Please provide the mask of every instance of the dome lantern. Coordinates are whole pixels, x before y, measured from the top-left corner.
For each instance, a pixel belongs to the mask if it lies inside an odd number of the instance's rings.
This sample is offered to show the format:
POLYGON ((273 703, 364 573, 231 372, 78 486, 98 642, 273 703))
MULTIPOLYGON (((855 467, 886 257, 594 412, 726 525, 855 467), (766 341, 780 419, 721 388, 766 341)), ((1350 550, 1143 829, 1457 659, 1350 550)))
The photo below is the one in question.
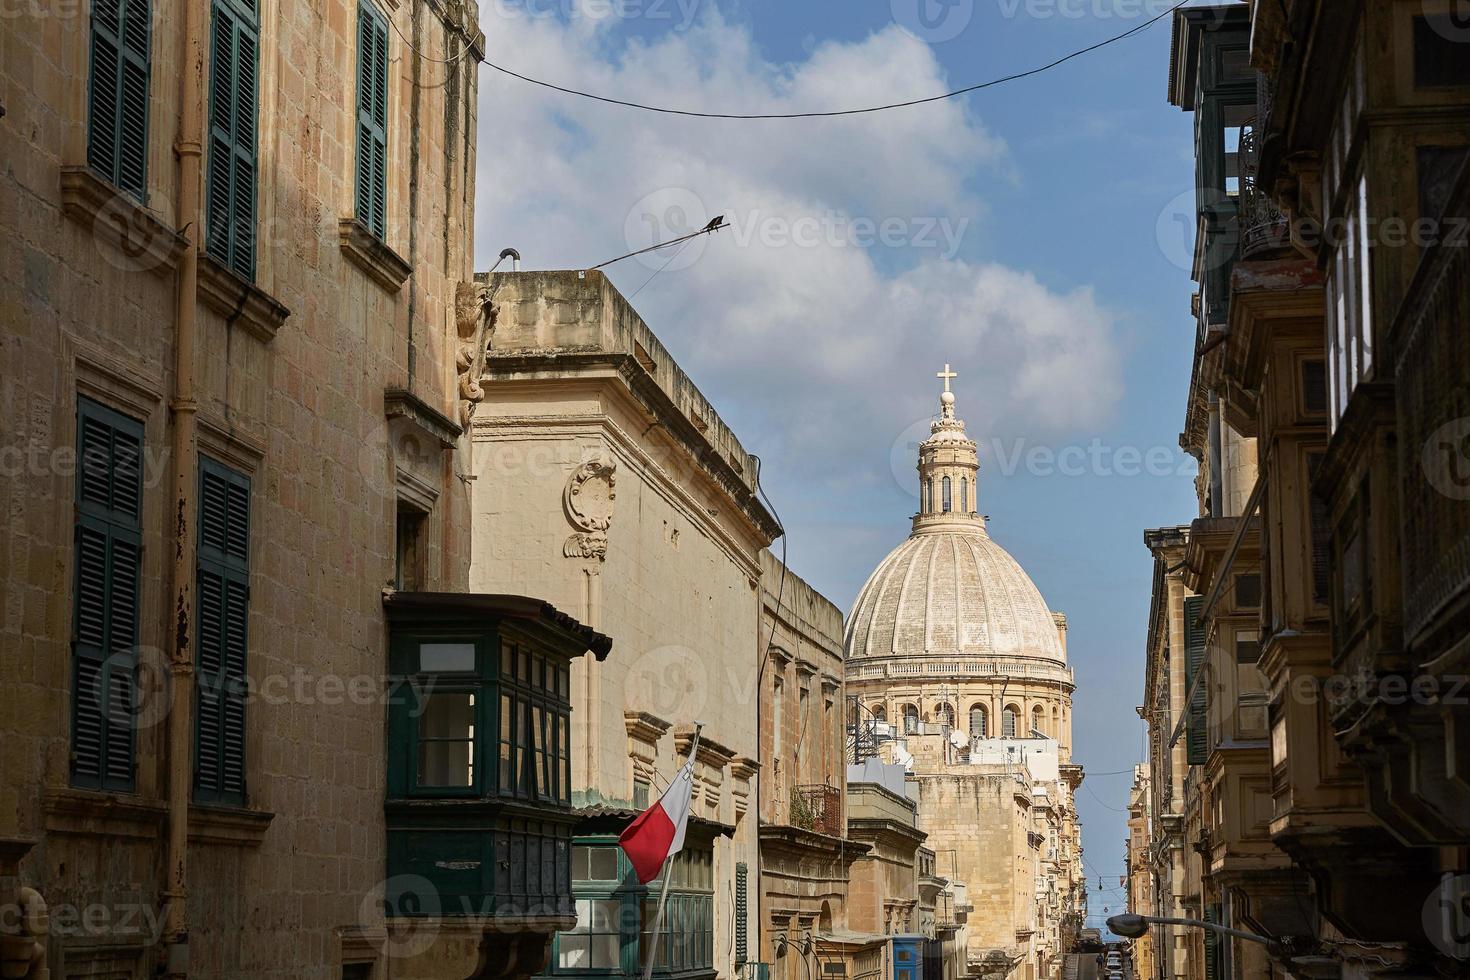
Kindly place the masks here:
POLYGON ((912 522, 915 533, 926 528, 959 524, 983 525, 983 519, 977 514, 978 478, 979 463, 976 444, 965 434, 965 424, 955 413, 955 397, 949 382, 958 376, 948 364, 936 376, 944 382, 944 391, 940 394, 941 414, 931 424, 931 436, 920 445, 918 463, 920 507, 912 522))

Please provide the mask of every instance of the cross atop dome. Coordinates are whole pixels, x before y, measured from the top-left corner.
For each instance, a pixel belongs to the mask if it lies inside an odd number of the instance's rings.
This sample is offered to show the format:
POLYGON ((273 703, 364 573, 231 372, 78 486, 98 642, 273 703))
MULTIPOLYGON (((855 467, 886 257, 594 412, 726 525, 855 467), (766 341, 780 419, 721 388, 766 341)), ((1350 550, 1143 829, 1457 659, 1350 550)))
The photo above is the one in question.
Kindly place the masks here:
POLYGON ((950 387, 951 380, 958 377, 957 373, 952 370, 950 364, 946 363, 943 370, 935 375, 944 382, 944 390, 940 396, 943 418, 948 419, 954 419, 955 396, 950 387))
POLYGON ((957 373, 952 371, 950 364, 946 363, 942 372, 937 373, 936 377, 943 380, 944 384, 944 390, 947 394, 951 392, 950 384, 951 380, 958 377, 957 373))

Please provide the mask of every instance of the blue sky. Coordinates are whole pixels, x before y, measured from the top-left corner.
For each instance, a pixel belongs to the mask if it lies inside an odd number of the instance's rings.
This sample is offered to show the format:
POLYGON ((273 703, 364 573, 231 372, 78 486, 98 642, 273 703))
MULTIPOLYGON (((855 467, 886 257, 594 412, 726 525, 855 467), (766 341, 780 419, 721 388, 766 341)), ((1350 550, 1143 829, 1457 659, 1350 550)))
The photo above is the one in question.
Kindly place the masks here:
MULTIPOLYGON (((1128 775, 1105 775, 1142 760, 1139 702, 1151 565, 1141 532, 1193 517, 1192 465, 1177 452, 1192 343, 1187 240, 1178 219, 1193 186, 1191 118, 1166 103, 1169 17, 1144 32, 1041 75, 936 105, 837 120, 725 121, 656 116, 539 90, 485 68, 482 72, 476 246, 482 268, 507 244, 520 248, 528 269, 585 267, 726 214, 734 227, 677 254, 617 264, 609 273, 751 451, 763 456, 765 485, 788 530, 791 567, 847 611, 870 568, 906 536, 916 501, 910 444, 937 407, 936 370, 953 364, 959 412, 983 450, 979 500, 994 536, 1030 573, 1053 608, 1069 615, 1071 662, 1076 666, 1075 755, 1094 774, 1079 793, 1094 915, 1121 910, 1120 876, 1128 775), (1044 456, 1071 448, 1062 466, 1044 456)), ((1037 66, 1130 28, 1163 9, 1160 0, 948 0, 856 0, 842 4, 772 0, 481 0, 489 58, 523 73, 625 99, 699 110, 749 112, 821 110, 921 97, 1037 66), (915 3, 931 4, 930 30, 914 19, 915 3)))

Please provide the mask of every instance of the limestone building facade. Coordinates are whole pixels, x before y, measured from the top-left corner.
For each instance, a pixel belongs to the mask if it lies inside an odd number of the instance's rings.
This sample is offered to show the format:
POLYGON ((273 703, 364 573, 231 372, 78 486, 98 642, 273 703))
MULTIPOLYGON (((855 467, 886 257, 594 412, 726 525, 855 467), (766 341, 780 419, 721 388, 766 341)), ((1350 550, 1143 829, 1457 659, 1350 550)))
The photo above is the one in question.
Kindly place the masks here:
MULTIPOLYGON (((0 407, 7 457, 0 475, 1 690, 0 737, 0 974, 10 977, 384 978, 427 975, 523 976, 565 914, 555 874, 517 885, 516 908, 500 904, 496 953, 481 950, 489 905, 437 909, 453 916, 396 943, 394 807, 438 805, 445 789, 478 807, 476 841, 543 845, 552 864, 566 809, 553 768, 499 770, 522 796, 518 829, 484 826, 485 813, 506 814, 484 723, 468 723, 463 709, 503 679, 487 655, 464 661, 465 643, 432 649, 395 679, 398 627, 468 586, 470 445, 465 427, 474 400, 455 367, 463 343, 474 360, 480 317, 458 315, 473 263, 463 230, 473 226, 478 65, 485 49, 474 2, 104 0, 9 10, 0 34, 0 239, 0 407), (398 713, 400 683, 433 671, 436 652, 459 665, 460 694, 420 706, 445 743, 399 769, 417 730, 398 713)), ((515 633, 540 679, 513 679, 546 719, 562 722, 570 705, 547 682, 577 650, 607 653, 603 641, 535 600, 460 605, 456 628, 484 646, 515 633)), ((456 868, 475 901, 505 898, 482 854, 456 868)), ((446 842, 464 822, 457 802, 436 829, 418 832, 418 851, 446 842)))
POLYGON ((919 824, 938 859, 938 873, 968 891, 965 966, 969 975, 1016 969, 1015 977, 1054 977, 1086 914, 1080 835, 1073 798, 1083 773, 1071 760, 1073 674, 1066 661, 1066 618, 1052 612, 1023 569, 990 537, 977 505, 979 457, 958 416, 946 367, 940 413, 918 455, 920 510, 912 519, 912 535, 879 564, 861 591, 847 620, 847 691, 857 699, 855 750, 905 764, 917 794, 919 824))
POLYGON ((1272 946, 1208 937, 1192 928, 1176 933, 1172 975, 1374 977, 1464 974, 1466 948, 1467 797, 1454 732, 1463 713, 1442 682, 1462 676, 1467 595, 1464 417, 1466 257, 1463 237, 1448 232, 1470 216, 1470 83, 1461 30, 1447 4, 1369 0, 1340 10, 1307 0, 1193 8, 1176 12, 1170 98, 1195 114, 1200 188, 1191 392, 1182 443, 1202 461, 1198 517, 1187 530, 1150 532, 1156 563, 1154 613, 1167 609, 1184 642, 1167 646, 1151 636, 1147 702, 1160 828, 1155 867, 1178 825, 1186 849, 1167 898, 1197 917, 1276 939, 1272 946), (1179 657, 1161 669, 1156 650, 1179 657))
MULTIPOLYGON (((622 827, 660 794, 692 748, 700 724, 690 844, 675 862, 670 902, 678 911, 660 945, 659 975, 732 977, 739 962, 758 960, 767 937, 757 918, 761 880, 762 747, 757 723, 762 679, 768 686, 777 671, 807 692, 805 720, 788 714, 782 737, 809 739, 797 778, 835 786, 834 774, 821 768, 839 684, 831 608, 793 575, 787 577, 788 598, 803 594, 802 620, 787 617, 777 629, 786 663, 762 671, 760 649, 770 638, 765 576, 781 571, 763 552, 781 529, 758 498, 757 463, 641 318, 600 272, 500 272, 476 279, 485 312, 485 359, 471 432, 475 447, 471 587, 486 592, 533 592, 617 639, 619 654, 601 663, 585 658, 572 668, 572 802, 584 819, 574 840, 573 887, 580 915, 577 926, 560 934, 545 972, 551 975, 616 975, 641 969, 657 893, 628 882, 628 867, 615 842, 622 827)), ((834 873, 831 900, 846 889, 834 873)))

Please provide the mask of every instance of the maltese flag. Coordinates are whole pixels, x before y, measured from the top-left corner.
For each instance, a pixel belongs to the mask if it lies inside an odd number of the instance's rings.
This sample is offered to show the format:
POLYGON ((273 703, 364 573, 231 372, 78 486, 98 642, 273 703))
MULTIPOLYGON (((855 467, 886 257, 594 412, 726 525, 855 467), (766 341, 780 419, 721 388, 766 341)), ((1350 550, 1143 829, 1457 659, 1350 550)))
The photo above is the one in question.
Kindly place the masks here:
POLYGON ((657 877, 666 859, 682 850, 692 799, 692 761, 682 767, 660 799, 632 821, 619 837, 619 843, 632 863, 640 883, 645 884, 657 877))

